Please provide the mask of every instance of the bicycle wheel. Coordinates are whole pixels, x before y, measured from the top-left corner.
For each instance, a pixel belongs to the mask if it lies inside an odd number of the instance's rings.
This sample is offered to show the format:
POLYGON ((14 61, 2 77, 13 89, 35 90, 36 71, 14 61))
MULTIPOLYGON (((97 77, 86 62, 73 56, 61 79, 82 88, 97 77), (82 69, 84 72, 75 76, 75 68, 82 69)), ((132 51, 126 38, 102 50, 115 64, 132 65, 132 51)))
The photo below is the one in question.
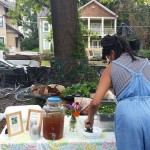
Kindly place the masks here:
POLYGON ((5 98, 12 94, 14 90, 13 88, 3 88, 5 89, 1 89, 0 92, 0 99, 5 98))
POLYGON ((15 99, 18 101, 30 101, 31 99, 31 98, 27 96, 31 94, 31 88, 29 87, 27 88, 25 88, 18 91, 15 95, 15 99))

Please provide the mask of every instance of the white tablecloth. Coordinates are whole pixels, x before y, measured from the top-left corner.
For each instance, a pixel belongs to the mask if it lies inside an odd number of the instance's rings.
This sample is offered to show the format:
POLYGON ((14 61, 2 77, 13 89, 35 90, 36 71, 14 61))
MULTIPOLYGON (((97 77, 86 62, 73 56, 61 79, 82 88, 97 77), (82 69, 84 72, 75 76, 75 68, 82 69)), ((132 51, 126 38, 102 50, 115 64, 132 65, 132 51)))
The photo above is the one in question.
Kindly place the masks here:
MULTIPOLYGON (((24 133, 11 137, 9 137, 4 133, 5 129, 3 131, 0 136, 0 150, 51 150, 49 149, 56 150, 116 150, 114 132, 103 132, 96 138, 91 138, 86 136, 82 134, 84 124, 83 123, 85 119, 85 117, 84 116, 80 116, 78 119, 78 131, 74 132, 71 132, 69 129, 69 118, 65 118, 64 135, 64 136, 62 139, 53 141, 51 140, 47 140, 42 137, 38 140, 35 141, 31 139, 28 131, 24 131, 24 133)), ((95 127, 96 125, 101 127, 103 131, 107 131, 104 129, 111 128, 112 128, 113 123, 111 122, 99 122, 95 121, 95 127)))

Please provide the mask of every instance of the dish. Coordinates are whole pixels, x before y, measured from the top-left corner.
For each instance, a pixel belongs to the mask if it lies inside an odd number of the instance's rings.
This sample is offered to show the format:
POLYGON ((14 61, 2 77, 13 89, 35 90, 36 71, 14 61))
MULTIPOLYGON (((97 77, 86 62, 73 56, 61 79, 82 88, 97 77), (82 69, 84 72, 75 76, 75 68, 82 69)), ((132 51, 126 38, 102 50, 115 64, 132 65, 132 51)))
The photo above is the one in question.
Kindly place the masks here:
POLYGON ((93 133, 90 133, 85 131, 86 129, 83 130, 82 133, 84 136, 91 138, 98 138, 102 132, 102 129, 98 127, 93 126, 93 133))

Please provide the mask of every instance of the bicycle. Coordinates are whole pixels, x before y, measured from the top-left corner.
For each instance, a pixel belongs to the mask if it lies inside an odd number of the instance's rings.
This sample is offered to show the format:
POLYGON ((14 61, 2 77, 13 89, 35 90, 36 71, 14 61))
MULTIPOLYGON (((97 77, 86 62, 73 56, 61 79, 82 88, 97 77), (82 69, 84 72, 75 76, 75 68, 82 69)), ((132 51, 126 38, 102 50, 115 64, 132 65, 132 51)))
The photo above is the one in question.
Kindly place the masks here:
POLYGON ((15 99, 15 100, 20 101, 24 102, 22 101, 28 101, 32 98, 27 97, 27 94, 28 96, 31 92, 31 87, 23 88, 22 89, 23 85, 22 84, 18 84, 17 86, 16 83, 14 88, 11 88, 7 87, 0 90, 0 99, 7 98, 9 99, 10 98, 12 99, 13 96, 15 99))

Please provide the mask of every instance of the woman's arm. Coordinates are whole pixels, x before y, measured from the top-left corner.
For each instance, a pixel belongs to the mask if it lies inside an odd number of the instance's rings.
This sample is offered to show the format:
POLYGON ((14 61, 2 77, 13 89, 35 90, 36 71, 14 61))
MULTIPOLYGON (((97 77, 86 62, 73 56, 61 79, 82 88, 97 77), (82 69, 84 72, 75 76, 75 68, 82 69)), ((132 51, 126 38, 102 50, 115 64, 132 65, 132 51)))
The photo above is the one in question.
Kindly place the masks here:
POLYGON ((93 126, 94 118, 94 116, 98 110, 100 104, 106 92, 107 92, 111 85, 111 81, 110 74, 112 66, 112 64, 109 64, 105 70, 103 72, 98 85, 96 92, 89 106, 88 116, 88 120, 87 118, 85 122, 85 127, 88 128, 89 126, 89 122, 91 126, 93 126))

